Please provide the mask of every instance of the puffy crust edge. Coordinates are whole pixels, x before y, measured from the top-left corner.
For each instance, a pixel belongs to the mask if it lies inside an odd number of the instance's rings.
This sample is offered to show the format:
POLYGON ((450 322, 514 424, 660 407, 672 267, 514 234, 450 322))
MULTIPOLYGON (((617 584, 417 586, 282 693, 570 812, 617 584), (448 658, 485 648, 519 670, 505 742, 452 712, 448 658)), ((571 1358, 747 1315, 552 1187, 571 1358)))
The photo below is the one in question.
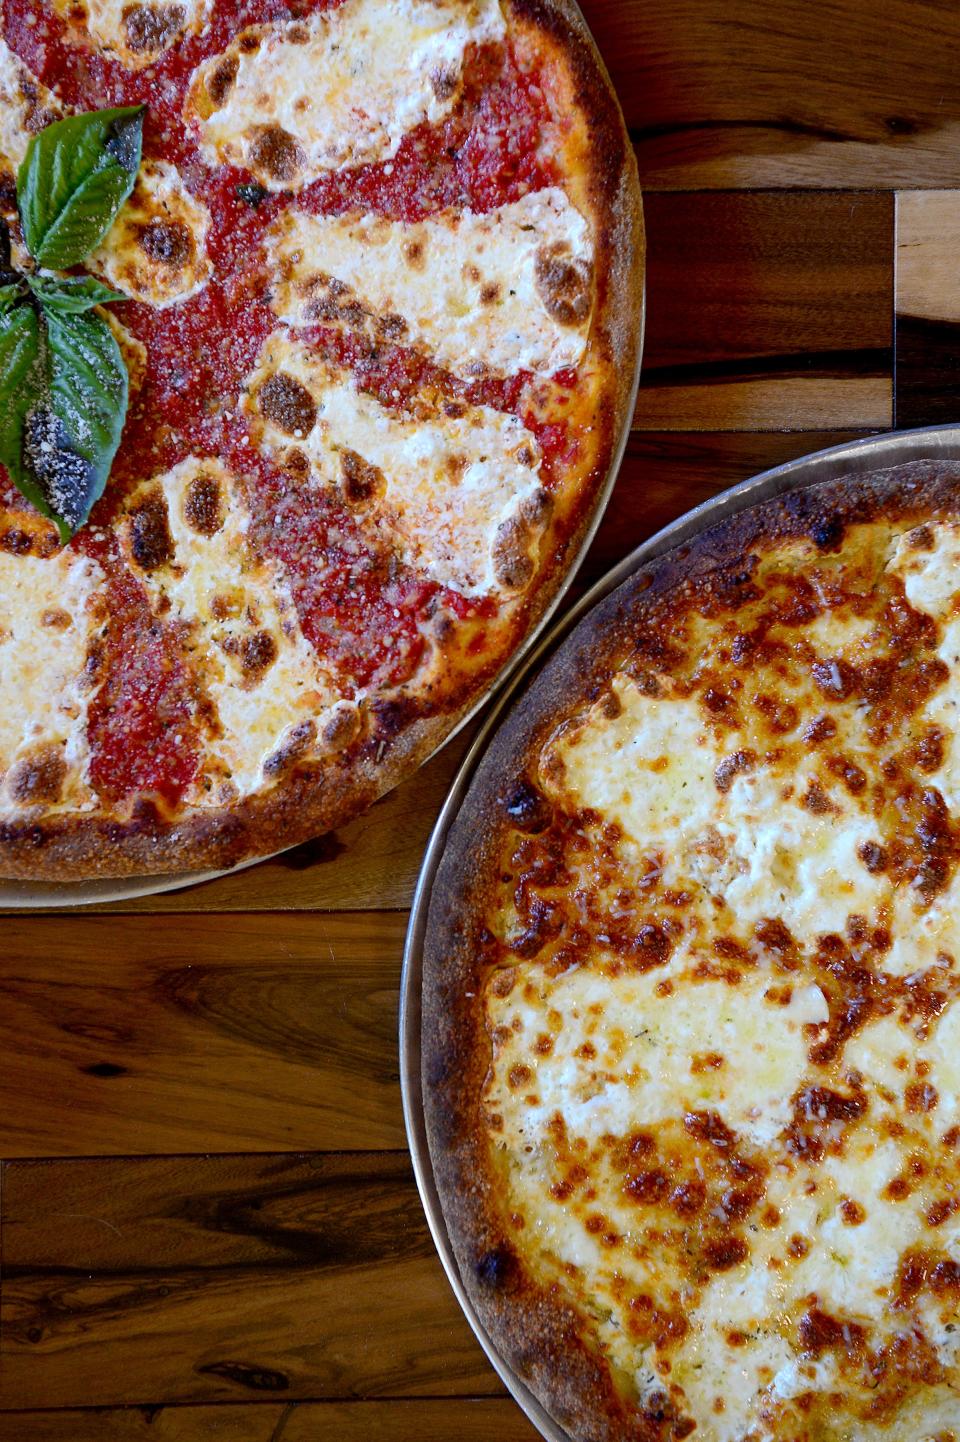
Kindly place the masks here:
POLYGON ((588 613, 548 660, 501 725, 483 757, 448 836, 431 892, 423 954, 421 1075, 430 1158, 445 1220, 464 1287, 495 1346, 575 1442, 667 1442, 673 1423, 646 1416, 623 1397, 603 1359, 588 1344, 585 1322, 554 1288, 544 1288, 527 1269, 515 1248, 491 1153, 479 1123, 480 1098, 491 1055, 483 1018, 479 951, 496 883, 497 860, 507 824, 502 803, 511 786, 533 765, 544 742, 559 722, 605 688, 635 635, 650 628, 667 603, 674 612, 694 584, 702 589, 741 569, 753 550, 791 539, 808 538, 831 550, 847 524, 884 520, 911 526, 932 518, 960 519, 960 462, 914 462, 797 490, 733 515, 690 541, 641 567, 588 613))

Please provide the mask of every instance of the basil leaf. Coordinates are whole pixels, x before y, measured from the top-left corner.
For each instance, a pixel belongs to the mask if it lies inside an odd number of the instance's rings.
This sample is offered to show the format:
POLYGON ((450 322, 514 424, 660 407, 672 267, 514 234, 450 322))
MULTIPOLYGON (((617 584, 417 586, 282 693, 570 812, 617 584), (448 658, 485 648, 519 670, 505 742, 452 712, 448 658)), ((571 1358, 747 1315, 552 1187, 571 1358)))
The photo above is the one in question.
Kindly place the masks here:
POLYGON ((45 389, 42 324, 37 309, 20 297, 11 294, 17 287, 4 285, 0 301, 0 459, 14 483, 28 499, 39 505, 42 499, 30 484, 23 462, 25 428, 30 411, 45 389))
POLYGON ((93 314, 74 314, 43 308, 46 337, 47 393, 28 415, 24 440, 26 459, 43 495, 43 511, 55 522, 64 541, 85 522, 94 503, 102 495, 121 436, 128 402, 128 375, 118 344, 107 322, 93 314))
POLYGON ((109 324, 91 311, 58 310, 9 293, 14 287, 0 287, 0 459, 20 492, 56 525, 64 543, 86 520, 93 505, 103 491, 119 442, 127 409, 128 375, 122 356, 109 324))
POLYGON ((65 118, 50 125, 31 139, 17 177, 17 194, 26 245, 33 258, 42 265, 61 270, 80 263, 106 234, 132 189, 140 163, 144 106, 99 111, 65 118))
POLYGON ((94 278, 89 276, 63 278, 32 273, 26 277, 30 289, 47 311, 55 310, 61 313, 83 313, 98 305, 125 300, 127 296, 111 289, 94 278))

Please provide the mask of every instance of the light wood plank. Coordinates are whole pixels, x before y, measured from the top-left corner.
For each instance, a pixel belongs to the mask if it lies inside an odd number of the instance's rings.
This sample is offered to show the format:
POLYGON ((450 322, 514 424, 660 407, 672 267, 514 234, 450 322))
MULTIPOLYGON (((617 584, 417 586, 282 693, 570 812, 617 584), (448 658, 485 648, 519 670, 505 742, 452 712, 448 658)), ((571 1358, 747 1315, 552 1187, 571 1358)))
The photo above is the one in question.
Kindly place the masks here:
POLYGON ((397 1077, 396 1009, 405 918, 393 913, 273 916, 264 914, 175 918, 14 917, 4 922, 4 958, 0 976, 0 1156, 400 1147, 404 1142, 397 1077))
POLYGON ((953 191, 905 192, 897 197, 896 367, 896 409, 898 426, 905 427, 956 421, 960 410, 960 273, 956 262, 960 237, 960 194, 953 191))
POLYGON ((960 14, 952 0, 887 0, 869 9, 846 0, 662 0, 655 5, 613 0, 584 0, 583 8, 609 66, 636 143, 642 182, 653 188, 759 187, 883 188, 955 185, 960 141, 960 92, 955 63, 960 34, 960 14))
POLYGON ((20 1409, 155 1402, 184 1402, 503 1394, 461 1312, 436 1257, 405 1154, 298 1157, 225 1157, 8 1163, 4 1170, 2 1329, 0 1340, 0 1406, 20 1409))
POLYGON ((797 377, 786 380, 749 380, 687 386, 644 384, 639 391, 634 423, 642 429, 676 431, 728 429, 732 431, 842 429, 883 429, 892 426, 893 402, 892 380, 886 377, 840 379, 824 377, 797 377))

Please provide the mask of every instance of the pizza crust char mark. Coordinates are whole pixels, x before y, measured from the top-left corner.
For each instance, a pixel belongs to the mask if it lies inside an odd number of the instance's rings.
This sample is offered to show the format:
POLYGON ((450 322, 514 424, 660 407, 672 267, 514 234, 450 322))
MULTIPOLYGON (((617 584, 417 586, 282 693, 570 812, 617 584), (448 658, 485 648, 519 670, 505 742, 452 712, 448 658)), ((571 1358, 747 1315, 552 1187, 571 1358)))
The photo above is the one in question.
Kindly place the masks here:
POLYGON ((104 240, 89 256, 88 267, 134 299, 160 308, 191 297, 205 285, 213 270, 205 250, 211 217, 205 205, 190 194, 174 166, 163 160, 144 160, 133 191, 104 240))
POLYGON ((126 0, 53 0, 55 10, 65 19, 77 37, 93 48, 99 48, 117 57, 126 68, 136 70, 150 65, 187 35, 199 33, 209 17, 212 0, 126 0))
POLYGON ((169 472, 141 484, 128 500, 120 526, 121 541, 132 570, 142 579, 158 617, 181 628, 194 671, 197 693, 196 718, 204 737, 205 755, 198 782, 185 801, 196 806, 223 805, 277 779, 293 764, 354 743, 362 729, 360 702, 344 699, 302 635, 296 611, 281 573, 253 552, 246 538, 249 524, 238 483, 218 461, 189 458, 169 472))
POLYGON ((548 374, 580 364, 585 352, 592 305, 593 248, 589 226, 559 187, 550 187, 483 215, 450 210, 413 224, 367 215, 320 217, 288 209, 277 219, 271 231, 272 308, 281 319, 295 325, 320 323, 367 331, 375 339, 423 347, 439 365, 467 379, 488 372, 505 375, 526 371, 548 374))
POLYGON ((375 535, 387 530, 406 561, 433 579, 473 598, 496 593, 505 599, 529 585, 535 571, 538 544, 549 520, 552 502, 538 480, 539 447, 517 417, 457 402, 453 413, 424 413, 415 419, 391 412, 359 389, 354 379, 283 331, 267 340, 244 401, 254 441, 276 454, 288 475, 302 477, 302 484, 329 486, 375 535))
POLYGON ((465 51, 469 45, 503 41, 506 32, 498 0, 345 0, 341 6, 297 20, 251 27, 241 32, 226 51, 201 65, 192 82, 185 113, 213 162, 245 166, 269 190, 298 190, 327 171, 393 158, 404 135, 423 121, 436 122, 451 110, 460 93, 465 51))

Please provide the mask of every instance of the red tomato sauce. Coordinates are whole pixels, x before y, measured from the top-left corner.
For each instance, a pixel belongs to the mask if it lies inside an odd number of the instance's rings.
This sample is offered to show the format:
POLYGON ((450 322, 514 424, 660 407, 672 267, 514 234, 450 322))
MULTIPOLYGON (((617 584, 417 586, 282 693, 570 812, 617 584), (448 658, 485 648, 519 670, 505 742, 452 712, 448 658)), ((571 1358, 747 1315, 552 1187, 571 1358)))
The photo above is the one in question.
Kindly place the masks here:
MULTIPOLYGON (((263 237, 269 224, 287 205, 323 214, 358 208, 400 219, 419 218, 449 205, 487 211, 557 179, 540 143, 550 110, 535 73, 522 70, 511 55, 494 49, 473 54, 461 103, 440 126, 422 125, 404 139, 394 160, 325 176, 297 195, 259 194, 244 170, 208 167, 181 116, 186 90, 195 67, 224 48, 243 26, 333 8, 321 0, 246 0, 215 6, 209 25, 139 73, 71 41, 62 21, 38 0, 4 0, 3 35, 9 45, 67 109, 84 110, 145 102, 144 156, 170 161, 211 213, 207 247, 215 274, 196 296, 160 310, 131 301, 115 307, 120 320, 147 348, 147 374, 141 389, 132 396, 123 439, 106 493, 91 517, 91 527, 108 527, 131 486, 193 454, 219 456, 244 481, 256 543, 287 571, 304 634, 349 693, 359 687, 399 684, 412 675, 423 653, 429 616, 442 605, 461 617, 490 618, 497 612, 492 601, 475 603, 420 576, 385 547, 377 550, 335 496, 318 488, 294 485, 250 445, 245 422, 234 407, 266 337, 279 325, 266 301, 263 237)), ((197 773, 199 750, 190 677, 178 657, 178 638, 171 624, 151 616, 144 589, 125 566, 117 548, 92 528, 70 543, 96 556, 107 572, 109 619, 102 684, 90 709, 91 780, 100 793, 113 800, 146 790, 174 803, 197 773)), ((476 403, 522 414, 526 377, 487 379, 467 386, 414 352, 333 334, 304 332, 354 372, 359 384, 390 405, 429 384, 476 403)), ((544 450, 544 483, 551 484, 553 462, 566 440, 548 427, 534 426, 544 450)), ((15 497, 0 471, 0 500, 15 497)))

